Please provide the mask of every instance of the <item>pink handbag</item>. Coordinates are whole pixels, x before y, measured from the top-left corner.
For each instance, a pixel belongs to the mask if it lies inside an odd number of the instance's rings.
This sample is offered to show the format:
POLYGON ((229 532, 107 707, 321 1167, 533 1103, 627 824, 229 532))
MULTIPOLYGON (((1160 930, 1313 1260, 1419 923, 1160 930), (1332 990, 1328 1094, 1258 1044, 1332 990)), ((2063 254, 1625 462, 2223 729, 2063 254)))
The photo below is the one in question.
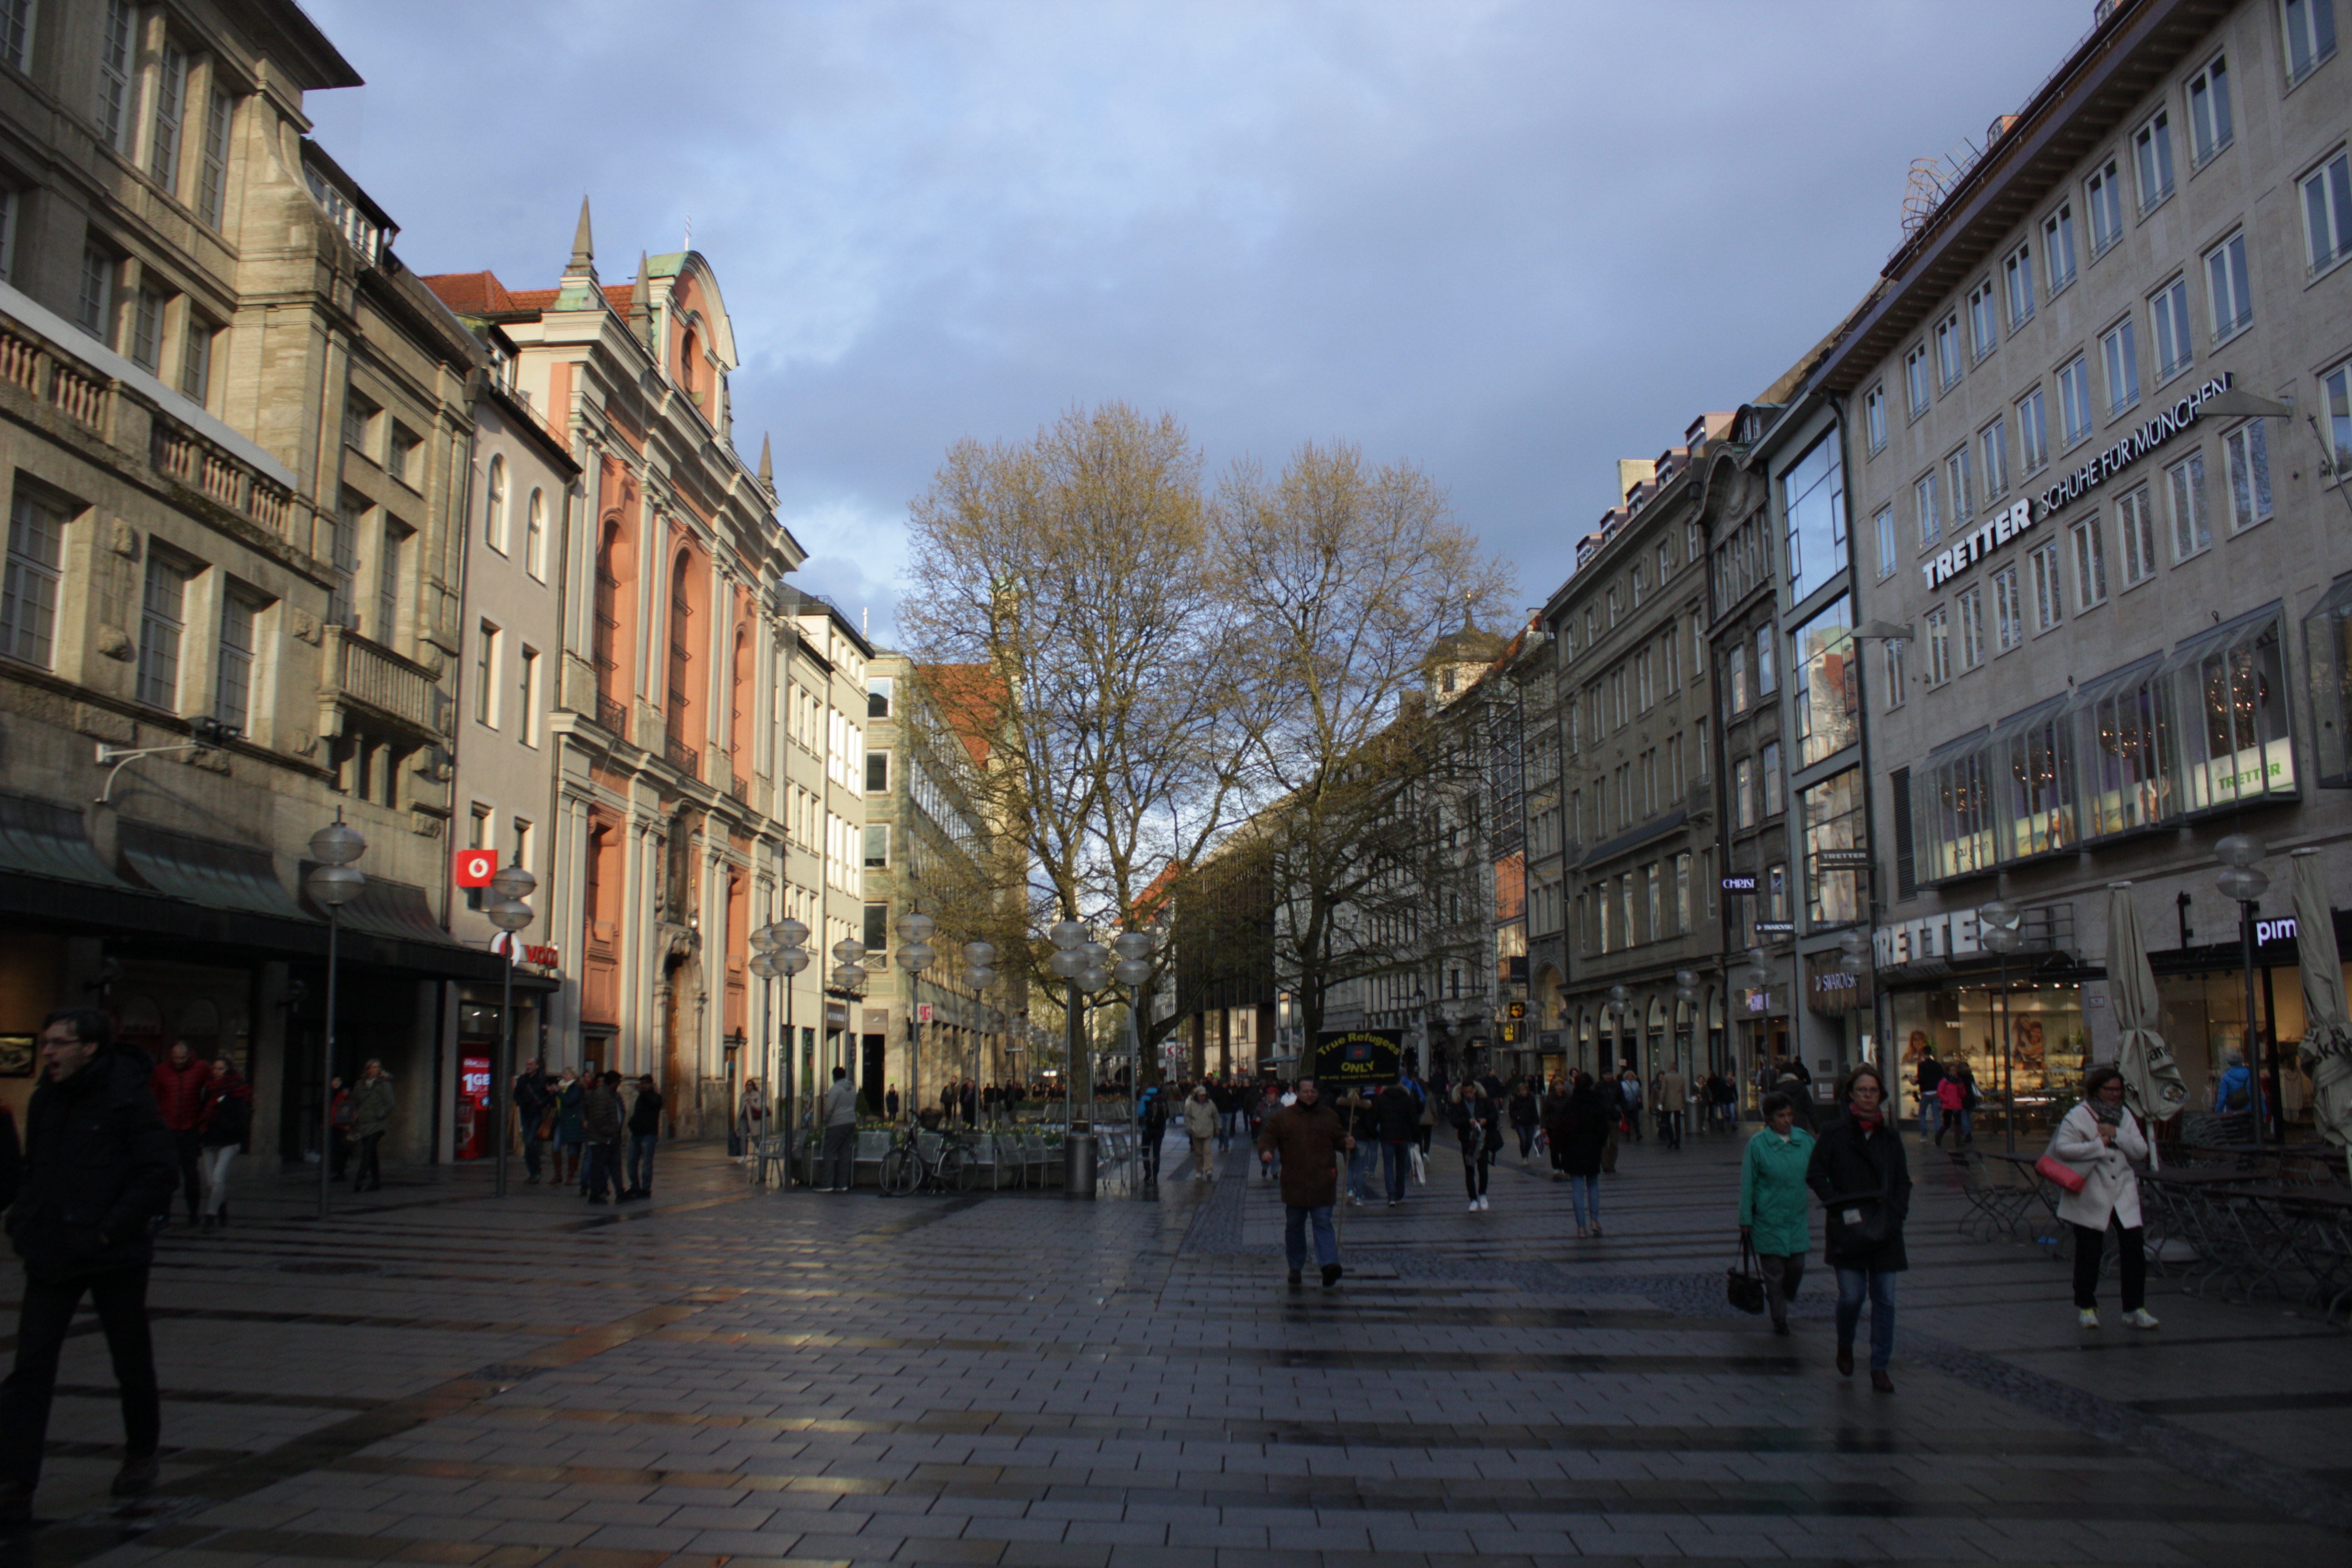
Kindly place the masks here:
POLYGON ((2053 1154, 2046 1152, 2037 1162, 2034 1169, 2037 1174, 2047 1179, 2071 1194, 2082 1193, 2087 1183, 2087 1177, 2053 1154))

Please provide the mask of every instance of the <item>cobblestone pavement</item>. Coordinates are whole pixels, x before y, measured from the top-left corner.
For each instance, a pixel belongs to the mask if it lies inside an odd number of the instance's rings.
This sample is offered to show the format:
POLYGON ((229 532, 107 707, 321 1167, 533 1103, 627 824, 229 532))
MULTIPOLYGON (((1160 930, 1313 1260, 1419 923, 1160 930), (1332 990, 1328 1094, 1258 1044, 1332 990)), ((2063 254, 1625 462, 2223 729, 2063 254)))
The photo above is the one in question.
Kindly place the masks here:
POLYGON ((1160 1189, 1077 1203, 1042 1194, 906 1200, 754 1193, 715 1151, 669 1152, 656 1203, 602 1210, 541 1186, 493 1201, 482 1171, 413 1177, 316 1224, 298 1186, 240 1201, 223 1237, 167 1233, 153 1289, 165 1403, 165 1494, 130 1510, 104 1506, 120 1434, 94 1320, 69 1348, 37 1531, 0 1543, 0 1565, 434 1563, 625 1568, 786 1561, 1232 1568, 1654 1561, 2310 1564, 2351 1563, 2352 1335, 2283 1309, 2192 1300, 2158 1282, 2157 1334, 2076 1330, 2062 1268, 2032 1247, 1963 1240, 1948 1181, 1924 1158, 1892 1397, 1833 1374, 1821 1288, 1789 1341, 1721 1308, 1737 1187, 1734 1142, 1705 1139, 1678 1152, 1632 1146, 1604 1188, 1607 1237, 1575 1241, 1564 1189, 1507 1160, 1486 1214, 1467 1213, 1456 1160, 1442 1147, 1405 1205, 1348 1211, 1349 1276, 1334 1289, 1283 1288, 1278 1202, 1236 1148, 1217 1182, 1199 1184, 1174 1140, 1160 1189))

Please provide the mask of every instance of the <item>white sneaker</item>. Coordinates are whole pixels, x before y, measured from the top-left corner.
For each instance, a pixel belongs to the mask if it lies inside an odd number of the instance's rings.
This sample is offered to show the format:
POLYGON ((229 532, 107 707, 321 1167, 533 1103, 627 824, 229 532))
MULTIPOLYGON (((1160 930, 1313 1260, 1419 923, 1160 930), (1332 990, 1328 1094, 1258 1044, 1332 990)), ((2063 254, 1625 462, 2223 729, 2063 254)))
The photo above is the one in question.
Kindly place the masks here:
POLYGON ((1491 1205, 1489 1196, 1482 1194, 1478 1202, 1478 1206, 1482 1212, 1489 1210, 1491 1205))
POLYGON ((2159 1321, 2144 1308, 2125 1313, 2123 1321, 2130 1327, 2140 1330, 2154 1330, 2159 1327, 2159 1321))
POLYGON ((2078 1309, 2078 1322, 2083 1329, 2095 1330, 2100 1327, 2100 1321, 2095 1309, 2090 1308, 2078 1309))
POLYGON ((1473 1213, 1479 1212, 1481 1205, 1478 1200, 1474 1198, 1470 1200, 1467 1205, 1467 1211, 1473 1213))

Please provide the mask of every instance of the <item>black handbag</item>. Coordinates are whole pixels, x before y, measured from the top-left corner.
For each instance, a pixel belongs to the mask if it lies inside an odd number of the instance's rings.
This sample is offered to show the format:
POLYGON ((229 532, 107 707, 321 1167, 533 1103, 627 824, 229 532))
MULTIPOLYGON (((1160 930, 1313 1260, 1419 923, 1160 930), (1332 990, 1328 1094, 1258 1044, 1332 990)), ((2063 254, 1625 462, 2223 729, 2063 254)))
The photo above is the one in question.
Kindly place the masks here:
POLYGON ((1766 1309, 1765 1283, 1760 1274, 1754 1270, 1752 1248, 1749 1237, 1742 1233, 1739 1262, 1727 1272, 1727 1300, 1733 1309, 1751 1315, 1761 1314, 1766 1309))

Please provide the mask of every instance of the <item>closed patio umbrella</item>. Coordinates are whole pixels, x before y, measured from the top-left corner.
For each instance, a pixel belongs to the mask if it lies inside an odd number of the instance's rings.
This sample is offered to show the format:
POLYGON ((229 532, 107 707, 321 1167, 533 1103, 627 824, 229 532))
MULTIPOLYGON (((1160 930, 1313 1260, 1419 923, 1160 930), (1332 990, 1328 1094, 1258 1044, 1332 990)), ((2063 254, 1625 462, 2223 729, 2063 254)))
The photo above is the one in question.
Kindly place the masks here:
POLYGON ((2118 1063, 2133 1108, 2145 1121, 2167 1121, 2186 1107, 2189 1094, 2171 1051, 2156 1027, 2159 1008, 2158 994, 2127 880, 2110 884, 2107 974, 2120 1039, 2118 1063))
POLYGON ((2300 1047, 2314 1079, 2315 1120, 2321 1134, 2338 1147, 2352 1150, 2352 1016, 2348 1012, 2332 910, 2315 849, 2298 849, 2292 856, 2296 931, 2307 1026, 2300 1047))

